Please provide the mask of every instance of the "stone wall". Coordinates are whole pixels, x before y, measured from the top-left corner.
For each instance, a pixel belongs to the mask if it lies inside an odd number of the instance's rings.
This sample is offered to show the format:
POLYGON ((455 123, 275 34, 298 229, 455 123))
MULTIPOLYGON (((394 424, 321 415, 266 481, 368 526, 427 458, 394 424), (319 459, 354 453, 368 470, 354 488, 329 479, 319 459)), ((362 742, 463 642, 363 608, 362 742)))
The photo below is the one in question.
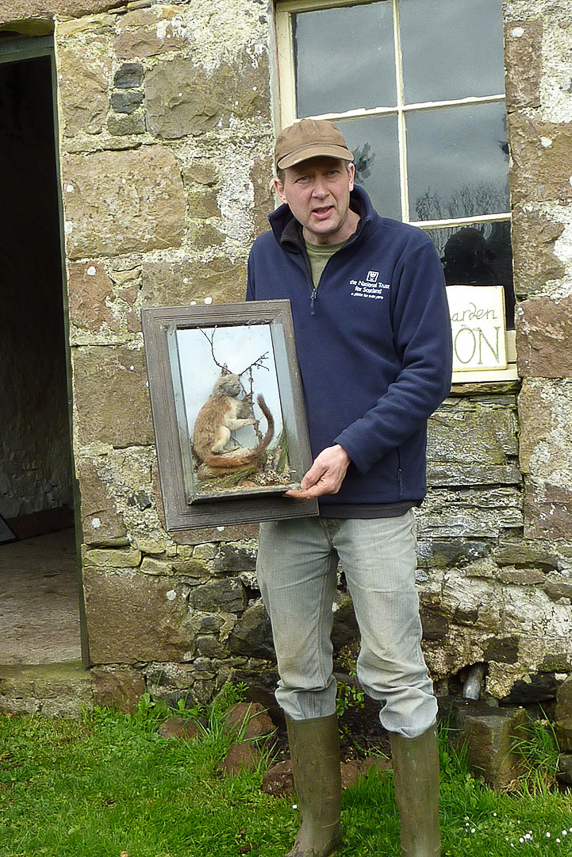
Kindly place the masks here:
POLYGON ((572 151, 572 78, 570 71, 572 28, 572 12, 548 2, 540 4, 510 3, 506 34, 515 61, 525 66, 527 57, 534 53, 535 60, 527 64, 526 83, 515 87, 510 120, 512 154, 514 163, 512 184, 516 249, 517 288, 521 301, 518 312, 517 339, 520 370, 524 378, 520 404, 522 444, 521 465, 526 476, 525 533, 527 537, 562 542, 563 551, 572 534, 571 441, 572 401, 570 348, 572 273, 572 171, 569 164, 572 151))
POLYGON ((75 449, 82 499, 84 585, 91 660, 98 664, 134 664, 153 682, 158 675, 170 687, 192 688, 196 698, 206 698, 225 680, 231 666, 253 670, 258 664, 252 649, 236 657, 230 639, 248 605, 255 550, 256 527, 187 533, 182 545, 168 535, 162 525, 140 321, 141 307, 243 300, 247 252, 273 206, 269 185, 272 138, 266 7, 255 0, 237 4, 205 0, 187 5, 145 4, 56 22, 57 65, 60 82, 61 145, 75 406, 75 449))
MULTIPOLYGON (((273 131, 269 56, 273 56, 270 10, 262 0, 196 0, 169 5, 160 2, 118 3, 71 0, 59 4, 55 26, 61 126, 61 148, 74 390, 74 446, 82 500, 84 586, 91 659, 106 671, 127 667, 163 693, 191 693, 204 700, 232 673, 271 687, 273 680, 272 646, 255 579, 256 527, 196 530, 175 541, 162 524, 139 316, 141 307, 242 300, 247 252, 274 204, 268 189, 273 131)), ((572 190, 569 163, 572 86, 569 68, 572 15, 552 0, 504 0, 514 233, 519 365, 524 383, 459 386, 431 421, 429 496, 419 515, 419 583, 427 659, 441 692, 474 663, 487 663, 486 690, 497 698, 505 698, 514 684, 540 671, 559 675, 572 671, 570 612, 572 551, 569 498, 571 382, 566 346, 572 276, 572 190)), ((39 0, 8 0, 0 14, 0 24, 29 15, 51 20, 50 3, 39 0)), ((350 606, 341 586, 334 636, 338 650, 355 639, 350 606)))
POLYGON ((570 168, 572 148, 572 78, 570 71, 572 28, 572 9, 547 1, 542 3, 511 3, 507 9, 507 40, 515 66, 527 69, 521 90, 515 82, 509 120, 513 165, 511 181, 514 211, 516 284, 520 302, 517 321, 517 342, 519 366, 523 381, 519 404, 521 447, 521 466, 525 477, 524 528, 525 544, 543 545, 556 553, 558 574, 550 573, 562 594, 561 605, 570 594, 572 522, 571 486, 572 434, 571 367, 568 342, 572 325, 570 306, 572 289, 572 172, 570 168), (537 59, 527 62, 532 53, 537 59))

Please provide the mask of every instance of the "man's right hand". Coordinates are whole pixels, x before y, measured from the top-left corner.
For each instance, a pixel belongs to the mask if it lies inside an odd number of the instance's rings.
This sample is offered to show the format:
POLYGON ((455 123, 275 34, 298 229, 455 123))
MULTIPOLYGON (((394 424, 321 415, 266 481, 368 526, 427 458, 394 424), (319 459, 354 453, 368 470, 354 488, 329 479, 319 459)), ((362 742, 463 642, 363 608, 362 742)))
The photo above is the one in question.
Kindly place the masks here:
POLYGON ((348 454, 338 443, 333 446, 324 449, 316 458, 308 472, 303 477, 300 489, 293 489, 285 492, 284 496, 296 499, 311 499, 328 494, 336 494, 340 489, 346 474, 350 461, 348 454))

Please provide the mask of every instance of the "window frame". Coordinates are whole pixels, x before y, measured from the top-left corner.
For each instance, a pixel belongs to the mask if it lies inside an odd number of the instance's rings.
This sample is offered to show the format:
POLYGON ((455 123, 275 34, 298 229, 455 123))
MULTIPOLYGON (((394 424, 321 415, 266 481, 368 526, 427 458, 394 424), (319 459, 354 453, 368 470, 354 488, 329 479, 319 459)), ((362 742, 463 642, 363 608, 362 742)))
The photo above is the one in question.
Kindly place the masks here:
MULTIPOLYGON (((402 221, 424 229, 458 228, 486 223, 511 222, 511 210, 500 213, 434 220, 414 220, 410 216, 407 169, 406 132, 405 127, 407 115, 414 112, 426 111, 450 107, 506 103, 505 92, 482 96, 476 96, 431 102, 404 103, 403 73, 399 25, 399 0, 385 0, 392 4, 396 73, 397 95, 395 107, 360 108, 338 113, 317 114, 307 118, 338 120, 374 116, 393 115, 397 116, 400 183, 402 221)), ((296 79, 293 37, 293 14, 360 5, 370 5, 380 0, 277 0, 275 8, 275 28, 278 75, 278 112, 280 127, 286 127, 299 119, 296 109, 296 79)), ((508 360, 508 369, 483 371, 467 370, 453 371, 453 383, 460 383, 496 380, 500 381, 517 380, 515 330, 505 330, 508 360)))

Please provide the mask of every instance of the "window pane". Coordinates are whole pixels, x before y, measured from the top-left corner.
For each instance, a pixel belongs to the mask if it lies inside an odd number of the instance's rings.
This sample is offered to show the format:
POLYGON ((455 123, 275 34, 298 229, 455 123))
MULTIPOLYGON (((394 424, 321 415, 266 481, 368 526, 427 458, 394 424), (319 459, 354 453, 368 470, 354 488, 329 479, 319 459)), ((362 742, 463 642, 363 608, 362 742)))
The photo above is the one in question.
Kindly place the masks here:
POLYGON ((383 116, 341 121, 336 123, 343 133, 348 147, 354 155, 356 168, 356 183, 365 189, 371 198, 375 208, 382 216, 401 219, 401 209, 399 184, 399 164, 397 126, 397 116, 383 116))
POLYGON ((504 81, 501 0, 400 0, 399 7, 405 95, 406 103, 455 99, 464 97, 500 94, 504 93, 504 81))
POLYGON ((426 230, 435 245, 443 263, 446 283, 450 285, 503 285, 505 293, 505 304, 507 327, 514 328, 514 300, 510 222, 503 221, 426 230))
POLYGON ((509 210, 508 174, 508 149, 504 103, 438 109, 411 113, 406 118, 410 216, 412 220, 430 220, 501 213, 509 210))
POLYGON ((396 105, 395 65, 391 1, 384 0, 373 4, 300 13, 293 16, 293 29, 298 118, 353 109, 396 105))

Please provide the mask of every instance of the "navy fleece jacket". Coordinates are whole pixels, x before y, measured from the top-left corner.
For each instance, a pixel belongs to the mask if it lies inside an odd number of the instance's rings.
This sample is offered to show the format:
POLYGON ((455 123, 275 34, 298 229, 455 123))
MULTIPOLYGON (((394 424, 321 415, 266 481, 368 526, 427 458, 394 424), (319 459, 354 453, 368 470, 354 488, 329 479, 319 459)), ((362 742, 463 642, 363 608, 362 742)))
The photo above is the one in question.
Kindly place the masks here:
POLYGON ((418 228, 378 216, 364 190, 355 188, 351 195, 351 207, 361 215, 357 231, 327 262, 316 292, 313 287, 301 229, 287 205, 280 206, 269 218, 272 229, 255 240, 249 257, 247 300, 290 299, 313 457, 326 447, 340 443, 352 460, 338 495, 320 497, 320 504, 385 504, 406 500, 419 501, 426 495, 426 421, 447 395, 451 384, 451 333, 442 266, 431 240, 418 228))

